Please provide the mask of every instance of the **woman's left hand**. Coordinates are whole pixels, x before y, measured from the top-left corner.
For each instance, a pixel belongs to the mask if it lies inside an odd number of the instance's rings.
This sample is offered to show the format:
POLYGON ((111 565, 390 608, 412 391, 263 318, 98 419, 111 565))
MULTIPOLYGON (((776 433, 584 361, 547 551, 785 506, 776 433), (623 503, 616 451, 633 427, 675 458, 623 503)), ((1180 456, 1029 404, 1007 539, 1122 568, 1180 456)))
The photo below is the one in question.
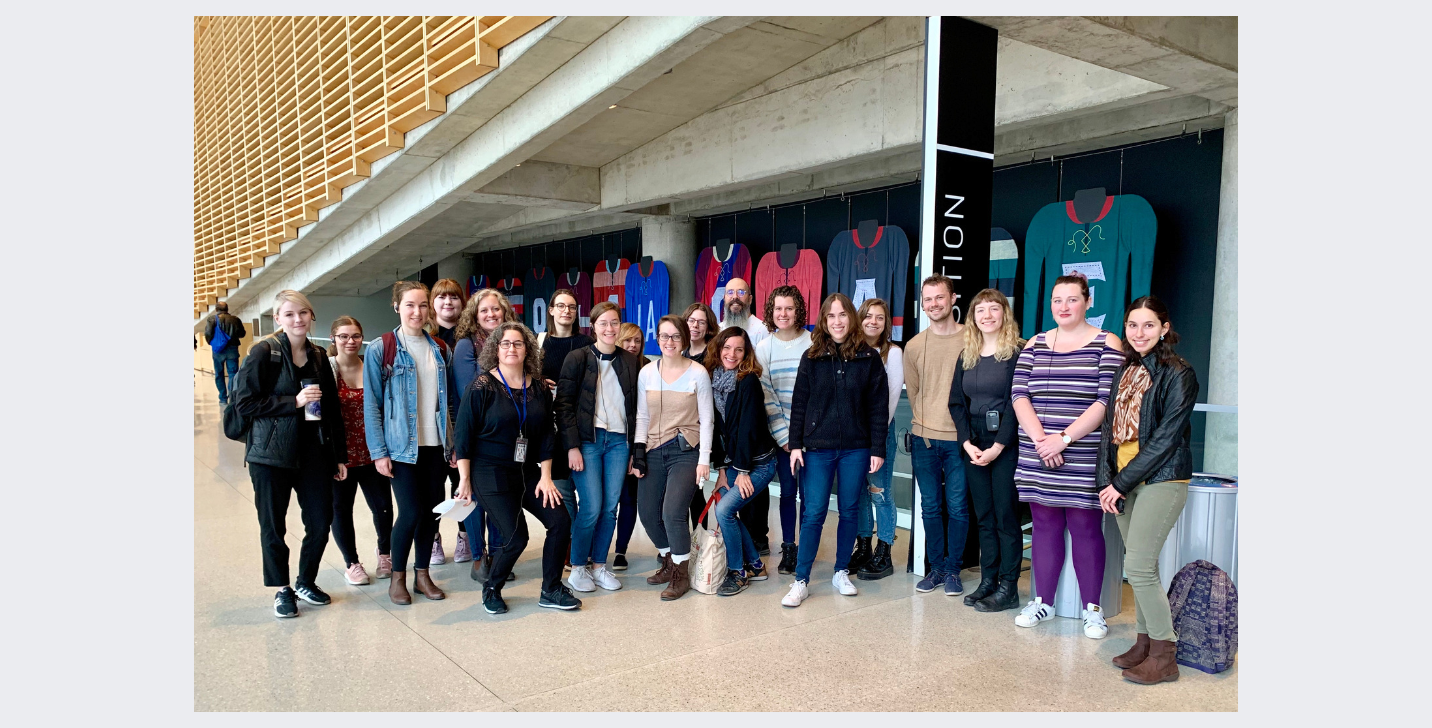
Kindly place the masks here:
POLYGON ((1124 498, 1123 494, 1119 493, 1111 484, 1103 488, 1099 493, 1099 499, 1102 510, 1107 513, 1118 514, 1117 503, 1119 499, 1124 498))
POLYGON ((696 469, 696 480, 699 487, 708 479, 710 471, 709 465, 699 464, 696 469))
POLYGON ((1046 461, 1063 452, 1067 447, 1063 441, 1062 437, 1056 433, 1048 433, 1042 439, 1037 442, 1036 447, 1037 452, 1040 458, 1046 461))
POLYGON ((550 508, 562 504, 562 498, 561 493, 557 490, 553 481, 549 477, 545 477, 540 480, 535 489, 536 492, 544 506, 550 508))
POLYGON ((457 459, 458 461, 455 451, 448 457, 448 464, 449 468, 456 469, 457 467, 457 459))
POLYGON ((346 480, 347 474, 347 469, 346 465, 341 463, 337 465, 337 473, 334 477, 334 480, 341 481, 346 480))
POLYGON ((736 486, 742 498, 750 498, 755 492, 754 486, 750 478, 748 473, 740 472, 736 478, 736 486))

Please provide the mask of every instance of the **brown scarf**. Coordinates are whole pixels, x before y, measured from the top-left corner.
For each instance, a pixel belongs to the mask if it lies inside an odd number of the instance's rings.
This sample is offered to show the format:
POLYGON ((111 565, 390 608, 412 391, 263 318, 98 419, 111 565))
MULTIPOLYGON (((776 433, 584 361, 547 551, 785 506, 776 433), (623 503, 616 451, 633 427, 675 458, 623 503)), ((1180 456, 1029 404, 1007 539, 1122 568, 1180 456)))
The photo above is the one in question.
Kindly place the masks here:
POLYGON ((1139 431, 1140 411, 1143 397, 1151 384, 1151 377, 1146 367, 1139 365, 1126 368, 1119 384, 1119 389, 1116 397, 1113 424, 1113 443, 1120 444, 1139 440, 1139 431))

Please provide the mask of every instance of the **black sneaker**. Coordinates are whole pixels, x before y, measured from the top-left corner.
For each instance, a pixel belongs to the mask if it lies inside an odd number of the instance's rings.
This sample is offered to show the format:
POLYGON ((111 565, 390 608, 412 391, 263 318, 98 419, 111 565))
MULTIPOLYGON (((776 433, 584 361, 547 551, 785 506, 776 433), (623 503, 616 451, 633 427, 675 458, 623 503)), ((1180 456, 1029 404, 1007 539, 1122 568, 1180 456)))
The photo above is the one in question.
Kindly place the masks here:
POLYGON ((568 610, 579 609, 582 605, 581 600, 575 597, 567 586, 563 584, 559 584, 558 588, 550 592, 545 590, 541 592, 538 604, 541 607, 568 610))
POLYGON ((798 549, 796 544, 792 543, 783 543, 781 547, 782 556, 777 568, 779 574, 794 574, 796 569, 798 554, 798 549))
POLYGON ((617 571, 624 571, 628 569, 628 562, 624 554, 618 552, 615 556, 610 570, 617 571))
POLYGON ((766 567, 761 559, 757 559, 755 563, 745 565, 744 571, 748 581, 761 581, 769 579, 766 567))
POLYGON ((743 591, 749 586, 749 582, 743 570, 728 570, 728 573, 716 592, 718 596, 732 596, 743 591))
POLYGON ((509 609, 499 590, 484 586, 483 591, 483 605, 488 614, 499 614, 506 613, 509 609))
POLYGON ((274 600, 274 613, 277 618, 293 618, 299 615, 296 603, 294 590, 289 587, 285 587, 278 591, 274 600))
POLYGON ((755 542, 759 556, 765 556, 770 554, 769 542, 755 542))
POLYGON ((327 605, 331 603, 331 599, 329 595, 324 592, 314 584, 307 584, 300 582, 295 582, 294 590, 298 597, 311 604, 316 605, 327 605))

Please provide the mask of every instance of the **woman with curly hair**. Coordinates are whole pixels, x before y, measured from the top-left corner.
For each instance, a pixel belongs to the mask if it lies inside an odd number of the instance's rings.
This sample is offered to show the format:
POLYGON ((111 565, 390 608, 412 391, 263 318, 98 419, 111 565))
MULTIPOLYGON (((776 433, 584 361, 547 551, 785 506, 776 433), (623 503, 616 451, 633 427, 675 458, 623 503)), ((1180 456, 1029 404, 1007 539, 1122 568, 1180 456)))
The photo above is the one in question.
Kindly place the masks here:
POLYGON ((775 326, 772 335, 755 344, 755 356, 762 369, 760 380, 771 433, 779 446, 777 471, 780 487, 779 506, 782 534, 781 557, 777 569, 780 574, 794 574, 797 562, 797 542, 799 515, 797 503, 799 483, 790 465, 789 424, 794 386, 800 361, 811 345, 811 334, 807 329, 806 301, 796 286, 781 286, 771 290, 765 305, 763 321, 775 326))
MULTIPOLYGON (((508 611, 501 590, 516 561, 529 541, 525 508, 548 529, 542 557, 543 580, 538 606, 571 611, 582 605, 560 581, 570 539, 571 521, 550 475, 555 439, 552 396, 541 377, 541 360, 533 333, 519 322, 503 322, 488 337, 478 359, 481 371, 463 397, 456 421, 455 450, 461 478, 457 499, 467 502, 475 496, 501 533, 502 545, 494 548, 493 561, 483 587, 483 606, 488 613, 499 614, 508 611)), ((480 521, 474 520, 468 525, 471 532, 480 528, 480 521)))

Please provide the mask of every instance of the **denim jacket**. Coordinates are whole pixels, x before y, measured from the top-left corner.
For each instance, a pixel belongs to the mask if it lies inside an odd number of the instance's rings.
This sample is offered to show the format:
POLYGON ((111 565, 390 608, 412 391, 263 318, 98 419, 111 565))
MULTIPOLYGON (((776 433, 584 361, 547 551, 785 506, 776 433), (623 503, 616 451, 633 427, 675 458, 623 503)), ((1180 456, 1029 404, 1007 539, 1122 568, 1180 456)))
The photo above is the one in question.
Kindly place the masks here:
MULTIPOLYGON (((401 330, 394 329, 396 347, 391 376, 385 378, 383 368, 383 338, 376 338, 368 347, 364 357, 364 417, 366 445, 373 460, 388 456, 399 462, 415 464, 417 460, 417 377, 415 361, 404 344, 401 330)), ((451 420, 456 411, 460 394, 456 390, 450 359, 442 356, 438 345, 429 334, 425 334, 437 361, 438 401, 437 424, 446 459, 453 450, 451 420)))

